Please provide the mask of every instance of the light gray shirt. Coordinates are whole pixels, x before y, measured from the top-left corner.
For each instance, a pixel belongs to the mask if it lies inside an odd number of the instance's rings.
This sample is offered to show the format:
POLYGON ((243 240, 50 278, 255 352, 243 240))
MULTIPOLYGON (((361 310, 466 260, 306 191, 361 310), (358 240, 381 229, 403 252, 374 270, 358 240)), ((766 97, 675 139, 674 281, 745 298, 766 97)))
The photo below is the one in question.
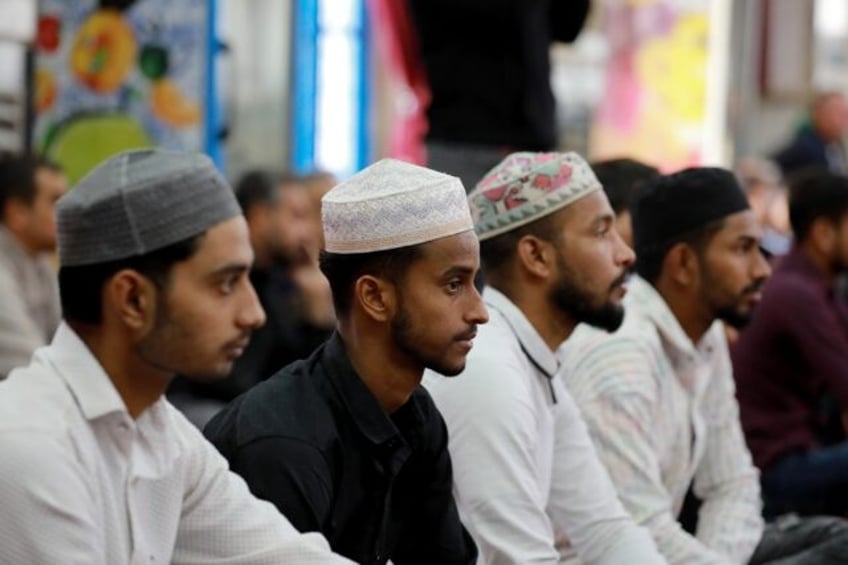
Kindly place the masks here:
POLYGON ((27 364, 34 350, 50 341, 59 323, 61 314, 56 273, 47 256, 30 257, 8 231, 0 224, 0 311, 0 380, 6 377, 13 368, 27 364))

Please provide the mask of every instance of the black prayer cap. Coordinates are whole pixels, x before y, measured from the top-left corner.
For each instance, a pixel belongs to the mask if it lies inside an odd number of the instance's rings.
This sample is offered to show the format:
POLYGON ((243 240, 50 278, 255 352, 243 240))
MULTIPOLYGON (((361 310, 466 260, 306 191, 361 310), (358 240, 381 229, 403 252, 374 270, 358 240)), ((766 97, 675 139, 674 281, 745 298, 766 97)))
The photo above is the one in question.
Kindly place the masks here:
POLYGON ((646 182, 640 187, 631 204, 634 244, 637 255, 658 250, 681 236, 735 213, 750 209, 748 201, 734 174, 726 169, 711 167, 685 169, 676 173, 659 177, 646 182))

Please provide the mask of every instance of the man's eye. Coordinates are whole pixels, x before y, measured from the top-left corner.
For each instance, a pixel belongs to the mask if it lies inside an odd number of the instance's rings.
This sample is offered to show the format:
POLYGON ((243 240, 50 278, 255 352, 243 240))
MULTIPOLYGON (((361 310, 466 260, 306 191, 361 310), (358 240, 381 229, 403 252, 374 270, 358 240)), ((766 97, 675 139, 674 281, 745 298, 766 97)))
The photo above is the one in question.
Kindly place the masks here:
POLYGON ((220 283, 219 288, 222 293, 227 294, 232 293, 236 286, 238 281, 238 277, 230 277, 225 279, 220 283))

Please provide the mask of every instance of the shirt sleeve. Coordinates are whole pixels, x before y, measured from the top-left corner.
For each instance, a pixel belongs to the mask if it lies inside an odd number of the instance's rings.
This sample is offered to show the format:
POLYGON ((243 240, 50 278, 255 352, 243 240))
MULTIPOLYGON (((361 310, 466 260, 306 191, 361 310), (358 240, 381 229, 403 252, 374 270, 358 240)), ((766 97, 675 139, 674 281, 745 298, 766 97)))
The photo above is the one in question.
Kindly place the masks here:
POLYGON ((453 480, 451 460, 448 450, 448 435, 444 422, 435 407, 431 405, 435 427, 432 449, 426 454, 430 463, 424 466, 419 482, 422 486, 416 509, 409 509, 409 519, 405 526, 391 561, 396 565, 421 565, 437 563, 447 565, 475 565, 478 555, 476 545, 460 520, 452 492, 453 480))
POLYGON ((615 488, 597 455, 585 424, 573 399, 567 391, 563 390, 557 396, 554 462, 549 512, 558 528, 562 528, 577 552, 582 562, 591 565, 615 565, 623 563, 638 563, 642 565, 662 564, 666 562, 660 555, 648 531, 636 525, 619 500, 615 488))
POLYGON ((346 559, 332 553, 324 537, 317 533, 302 534, 270 504, 256 498, 251 494, 242 478, 229 471, 225 459, 197 433, 197 445, 190 470, 173 562, 180 565, 237 564, 251 565, 289 563, 323 565, 352 563, 346 559))
POLYGON ((536 409, 526 383, 527 377, 515 364, 478 354, 470 360, 464 374, 438 387, 437 405, 450 425, 450 453, 453 461, 457 500, 462 510, 462 518, 477 543, 483 562, 489 565, 503 565, 519 563, 556 564, 559 558, 553 528, 546 510, 547 493, 541 490, 535 454, 542 448, 536 426, 536 409))
POLYGON ((648 352, 642 350, 640 345, 630 339, 612 338, 586 350, 569 370, 579 375, 579 386, 569 385, 579 405, 600 458, 617 488, 620 500, 638 523, 649 529, 660 552, 671 565, 727 565, 731 562, 688 533, 680 526, 672 509, 672 497, 663 483, 659 459, 653 445, 654 414, 657 402, 657 392, 648 352))
POLYGON ((747 563, 763 535, 759 474, 753 463, 742 432, 731 366, 726 342, 721 326, 715 326, 710 337, 714 363, 710 384, 703 401, 707 440, 704 456, 696 472, 694 483, 694 493, 702 502, 699 512, 696 536, 707 546, 728 557, 735 563, 747 563))
POLYGON ((51 565, 57 563, 76 565, 107 565, 103 539, 95 518, 96 503, 83 470, 75 460, 71 451, 56 438, 47 435, 21 434, 12 431, 0 433, 0 525, 0 563, 24 563, 32 565, 51 565))

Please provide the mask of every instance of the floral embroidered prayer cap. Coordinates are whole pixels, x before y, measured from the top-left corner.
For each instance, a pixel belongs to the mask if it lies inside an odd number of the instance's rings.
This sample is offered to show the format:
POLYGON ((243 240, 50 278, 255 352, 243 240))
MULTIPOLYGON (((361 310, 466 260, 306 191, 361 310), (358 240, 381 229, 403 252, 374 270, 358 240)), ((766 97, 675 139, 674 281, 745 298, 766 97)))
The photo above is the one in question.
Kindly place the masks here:
POLYGON ((586 161, 574 152, 556 153, 552 152, 546 153, 518 152, 508 156, 482 179, 468 197, 476 231, 481 242, 522 226, 544 217, 595 191, 601 190, 602 186, 586 161))
POLYGON ((354 175, 331 190, 322 199, 322 216, 326 251, 341 254, 367 253, 410 246, 473 230, 473 225, 464 187, 458 178, 394 159, 383 159, 354 175))

